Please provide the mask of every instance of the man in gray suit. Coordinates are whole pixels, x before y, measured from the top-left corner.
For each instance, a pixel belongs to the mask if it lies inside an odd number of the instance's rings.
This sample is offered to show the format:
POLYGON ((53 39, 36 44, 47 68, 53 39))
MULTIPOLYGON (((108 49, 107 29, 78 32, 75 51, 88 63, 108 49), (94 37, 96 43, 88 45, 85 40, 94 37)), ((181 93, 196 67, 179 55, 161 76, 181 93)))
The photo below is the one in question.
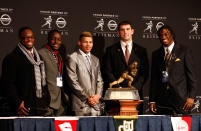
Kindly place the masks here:
POLYGON ((75 113, 76 116, 97 116, 101 115, 103 107, 101 102, 100 100, 102 93, 103 87, 103 83, 101 75, 100 68, 99 59, 90 53, 91 50, 93 46, 93 41, 92 34, 89 32, 83 32, 80 36, 78 41, 79 49, 68 56, 67 68, 68 80, 70 88, 71 86, 72 92, 72 108, 75 113))
POLYGON ((68 90, 67 88, 67 84, 65 82, 66 78, 66 69, 64 65, 65 65, 65 59, 63 56, 61 51, 62 39, 60 32, 57 30, 51 30, 48 34, 48 40, 47 45, 43 48, 39 50, 39 53, 45 63, 47 78, 46 76, 48 89, 49 90, 51 98, 50 105, 49 104, 52 114, 52 116, 56 116, 67 115, 67 109, 68 99, 67 92, 64 92, 68 90))

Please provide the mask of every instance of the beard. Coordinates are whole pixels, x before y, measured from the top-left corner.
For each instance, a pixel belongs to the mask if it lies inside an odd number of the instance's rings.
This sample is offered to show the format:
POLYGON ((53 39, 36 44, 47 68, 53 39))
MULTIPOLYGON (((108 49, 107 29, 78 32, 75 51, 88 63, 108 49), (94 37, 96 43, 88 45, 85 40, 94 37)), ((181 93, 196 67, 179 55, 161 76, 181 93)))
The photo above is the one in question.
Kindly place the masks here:
POLYGON ((33 44, 29 46, 27 45, 22 41, 21 40, 21 44, 28 50, 31 50, 33 48, 33 44))

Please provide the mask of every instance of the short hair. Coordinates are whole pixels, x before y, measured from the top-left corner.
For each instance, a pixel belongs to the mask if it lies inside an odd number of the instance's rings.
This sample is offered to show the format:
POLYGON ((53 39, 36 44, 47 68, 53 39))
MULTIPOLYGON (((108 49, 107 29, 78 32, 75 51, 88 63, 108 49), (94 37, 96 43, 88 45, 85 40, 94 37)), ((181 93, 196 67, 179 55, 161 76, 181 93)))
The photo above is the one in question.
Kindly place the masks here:
POLYGON ((85 31, 81 33, 79 37, 79 41, 80 40, 84 37, 93 37, 91 33, 86 31, 85 31))
POLYGON ((157 32, 157 34, 160 40, 160 32, 164 29, 168 29, 166 30, 170 31, 171 35, 172 35, 174 42, 175 40, 175 34, 172 28, 173 27, 171 27, 168 25, 163 25, 162 28, 161 26, 157 32))
POLYGON ((27 26, 23 26, 25 27, 21 27, 18 32, 18 37, 21 37, 22 32, 25 30, 29 30, 33 31, 32 28, 31 28, 27 26))
POLYGON ((50 39, 52 34, 55 33, 55 32, 60 34, 61 36, 61 32, 59 30, 55 29, 51 30, 48 32, 48 39, 50 39))
POLYGON ((121 21, 118 25, 118 30, 120 30, 120 26, 125 25, 130 25, 133 30, 133 27, 131 23, 132 22, 125 20, 127 21, 121 21))

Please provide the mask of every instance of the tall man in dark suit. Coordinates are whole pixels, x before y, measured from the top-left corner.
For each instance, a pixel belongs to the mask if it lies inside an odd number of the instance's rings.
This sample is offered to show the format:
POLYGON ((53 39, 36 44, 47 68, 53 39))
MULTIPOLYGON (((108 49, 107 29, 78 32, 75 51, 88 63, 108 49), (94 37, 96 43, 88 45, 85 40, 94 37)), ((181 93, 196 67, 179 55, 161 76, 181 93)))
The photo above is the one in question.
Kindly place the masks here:
POLYGON ((2 71, 2 75, 3 85, 6 92, 5 92, 12 107, 15 116, 16 115, 22 116, 35 115, 40 115, 44 116, 48 115, 49 111, 48 105, 49 105, 50 98, 49 93, 46 86, 45 75, 44 63, 41 60, 38 54, 38 53, 34 47, 34 35, 32 29, 28 27, 22 27, 19 31, 19 40, 20 40, 17 46, 11 53, 6 56, 3 62, 2 71))
MULTIPOLYGON (((132 84, 132 86, 133 86, 139 90, 139 92, 141 99, 143 99, 142 92, 142 88, 144 84, 148 77, 148 61, 146 49, 133 42, 132 36, 134 33, 134 29, 129 21, 123 21, 119 23, 118 28, 118 33, 120 37, 120 41, 111 46, 106 49, 106 53, 103 59, 103 67, 102 67, 104 82, 105 82, 107 87, 108 87, 110 83, 117 80, 122 74, 125 70, 128 70, 130 64, 137 60, 138 64, 138 71, 134 80, 132 84)), ((116 85, 119 87, 127 87, 128 85, 128 81, 124 80, 120 85, 116 85)), ((140 115, 142 112, 142 108, 139 113, 140 115)))
POLYGON ((50 105, 50 109, 52 112, 52 114, 53 116, 70 115, 67 109, 71 108, 69 107, 67 91, 69 91, 69 89, 67 87, 66 74, 65 59, 65 55, 66 54, 62 55, 61 47, 62 49, 62 38, 61 33, 57 30, 51 30, 48 34, 48 41, 45 47, 41 49, 38 51, 41 57, 45 64, 46 73, 47 85, 51 98, 50 105))
POLYGON ((150 108, 153 113, 162 114, 172 115, 181 114, 185 114, 189 113, 191 107, 192 107, 196 93, 196 77, 195 75, 193 58, 191 52, 191 50, 183 45, 179 44, 175 41, 175 36, 170 26, 164 25, 158 31, 159 39, 162 45, 160 48, 153 52, 152 57, 151 83, 150 92, 150 108))

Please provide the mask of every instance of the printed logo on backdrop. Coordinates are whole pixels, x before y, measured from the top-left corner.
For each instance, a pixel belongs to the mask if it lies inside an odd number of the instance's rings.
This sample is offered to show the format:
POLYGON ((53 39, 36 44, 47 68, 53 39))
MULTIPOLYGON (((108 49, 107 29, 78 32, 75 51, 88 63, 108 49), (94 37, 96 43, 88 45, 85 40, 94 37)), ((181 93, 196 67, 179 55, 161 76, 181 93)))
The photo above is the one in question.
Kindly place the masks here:
POLYGON ((192 113, 200 113, 200 104, 201 96, 196 96, 196 98, 193 106, 191 110, 192 113))
POLYGON ((0 8, 0 32, 3 33, 13 33, 13 17, 14 9, 10 8, 0 8))
POLYGON ((171 117, 171 121, 172 125, 174 131, 190 131, 191 129, 191 117, 171 117))
POLYGON ((128 120, 123 120, 123 124, 118 126, 118 131, 134 131, 134 120, 130 120, 126 121, 128 120))
POLYGON ((93 35, 95 36, 110 37, 118 37, 117 30, 119 15, 117 14, 92 14, 93 18, 94 18, 94 22, 93 35))
POLYGON ((62 124, 58 125, 61 131, 73 131, 72 128, 71 124, 69 122, 65 122, 62 124))
POLYGON ((65 119, 67 120, 62 120, 62 118, 55 118, 55 127, 56 131, 76 131, 77 125, 77 120, 70 120, 70 117, 69 120, 65 119))
POLYGON ((201 33, 200 28, 201 18, 188 18, 189 25, 190 29, 189 32, 189 36, 188 36, 190 40, 200 40, 201 38, 201 33))
POLYGON ((146 39, 152 38, 153 39, 158 38, 157 33, 158 29, 166 23, 167 19, 167 17, 150 16, 149 16, 142 16, 142 23, 144 28, 142 32, 143 32, 142 35, 143 38, 146 39))
POLYGON ((129 116, 114 116, 114 124, 117 131, 135 131, 136 123, 136 122, 138 118, 139 117, 129 116))
POLYGON ((41 34, 46 34, 44 35, 48 34, 49 31, 53 29, 56 29, 60 31, 62 35, 68 35, 68 27, 67 29, 68 22, 67 24, 68 14, 69 16, 68 12, 62 11, 40 11, 41 21, 41 34))

